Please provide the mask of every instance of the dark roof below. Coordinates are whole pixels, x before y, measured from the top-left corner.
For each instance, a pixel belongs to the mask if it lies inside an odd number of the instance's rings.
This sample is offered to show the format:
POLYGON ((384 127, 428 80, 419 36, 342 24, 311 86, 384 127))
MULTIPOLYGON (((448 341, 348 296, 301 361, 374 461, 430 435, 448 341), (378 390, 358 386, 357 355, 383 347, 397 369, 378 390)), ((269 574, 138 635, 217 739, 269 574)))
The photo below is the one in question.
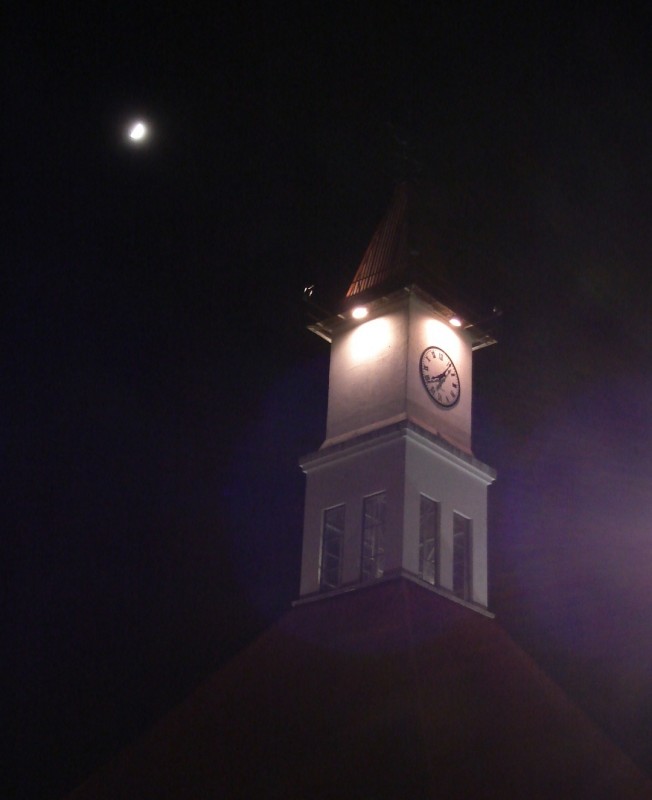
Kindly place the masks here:
POLYGON ((652 783, 588 719, 494 621, 401 579, 296 607, 217 674, 149 734, 73 793, 74 800, 110 798, 411 798, 652 798, 652 783))

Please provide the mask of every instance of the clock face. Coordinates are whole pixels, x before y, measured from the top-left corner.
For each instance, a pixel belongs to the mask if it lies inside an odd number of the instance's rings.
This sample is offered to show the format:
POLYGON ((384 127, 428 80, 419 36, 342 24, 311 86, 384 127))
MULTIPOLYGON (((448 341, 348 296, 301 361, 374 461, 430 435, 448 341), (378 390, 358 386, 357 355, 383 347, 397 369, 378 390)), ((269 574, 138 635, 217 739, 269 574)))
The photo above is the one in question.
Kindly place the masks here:
POLYGON ((436 404, 444 408, 450 408, 456 405, 460 397, 460 379, 456 368, 449 356, 440 347, 432 346, 425 349, 421 356, 419 368, 422 381, 427 393, 436 404))

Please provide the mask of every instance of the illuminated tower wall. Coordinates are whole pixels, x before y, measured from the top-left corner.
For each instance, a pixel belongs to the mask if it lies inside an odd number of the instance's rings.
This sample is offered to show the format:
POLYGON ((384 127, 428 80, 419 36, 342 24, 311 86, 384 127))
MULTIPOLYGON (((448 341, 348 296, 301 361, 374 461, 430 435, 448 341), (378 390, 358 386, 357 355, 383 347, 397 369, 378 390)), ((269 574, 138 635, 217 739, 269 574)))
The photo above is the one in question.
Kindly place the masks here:
POLYGON ((460 602, 483 610, 487 605, 487 488, 495 478, 494 471, 474 458, 471 452, 472 355, 473 339, 464 328, 451 327, 449 311, 417 286, 408 286, 367 303, 367 318, 357 321, 349 314, 341 314, 322 326, 321 335, 332 341, 326 438, 320 450, 304 458, 301 465, 307 477, 301 581, 302 598, 343 590, 398 575, 406 576, 460 602), (437 373, 446 390, 450 386, 453 364, 457 382, 452 394, 436 403, 424 382, 424 352, 429 362, 431 351, 441 354, 443 368, 437 373))

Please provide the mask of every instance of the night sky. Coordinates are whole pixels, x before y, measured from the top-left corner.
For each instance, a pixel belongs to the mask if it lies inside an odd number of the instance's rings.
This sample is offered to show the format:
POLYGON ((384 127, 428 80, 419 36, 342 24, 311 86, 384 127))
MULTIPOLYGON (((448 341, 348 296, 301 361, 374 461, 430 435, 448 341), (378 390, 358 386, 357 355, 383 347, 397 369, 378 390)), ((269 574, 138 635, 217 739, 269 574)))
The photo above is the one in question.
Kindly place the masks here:
POLYGON ((37 4, 11 3, 4 17, 4 160, 2 462, 5 503, 2 550, 5 752, 2 797, 59 798, 148 727, 282 613, 298 594, 303 485, 298 459, 322 443, 325 420, 329 346, 307 331, 303 286, 315 284, 315 301, 330 311, 342 297, 399 178, 416 175, 437 197, 436 231, 455 286, 481 317, 500 307, 499 344, 475 356, 474 452, 500 475, 490 497, 490 603, 502 625, 641 766, 652 774, 652 226, 652 65, 644 6, 577 5, 563 12, 458 3, 381 9, 374 3, 307 5, 37 4), (153 137, 139 148, 127 144, 124 125, 137 115, 150 121, 153 137))

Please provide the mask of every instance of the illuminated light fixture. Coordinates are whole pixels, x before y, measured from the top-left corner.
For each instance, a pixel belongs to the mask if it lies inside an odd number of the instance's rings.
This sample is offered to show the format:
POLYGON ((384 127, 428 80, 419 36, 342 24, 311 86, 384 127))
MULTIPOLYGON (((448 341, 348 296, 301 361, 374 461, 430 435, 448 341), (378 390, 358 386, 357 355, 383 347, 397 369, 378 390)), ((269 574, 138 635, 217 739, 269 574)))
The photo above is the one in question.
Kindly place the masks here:
POLYGON ((462 322, 458 317, 454 316, 449 319, 449 324, 454 327, 460 327, 462 326, 462 322))
POLYGON ((352 317, 357 320, 365 319, 369 313, 367 307, 360 306, 353 309, 352 313, 352 317))

